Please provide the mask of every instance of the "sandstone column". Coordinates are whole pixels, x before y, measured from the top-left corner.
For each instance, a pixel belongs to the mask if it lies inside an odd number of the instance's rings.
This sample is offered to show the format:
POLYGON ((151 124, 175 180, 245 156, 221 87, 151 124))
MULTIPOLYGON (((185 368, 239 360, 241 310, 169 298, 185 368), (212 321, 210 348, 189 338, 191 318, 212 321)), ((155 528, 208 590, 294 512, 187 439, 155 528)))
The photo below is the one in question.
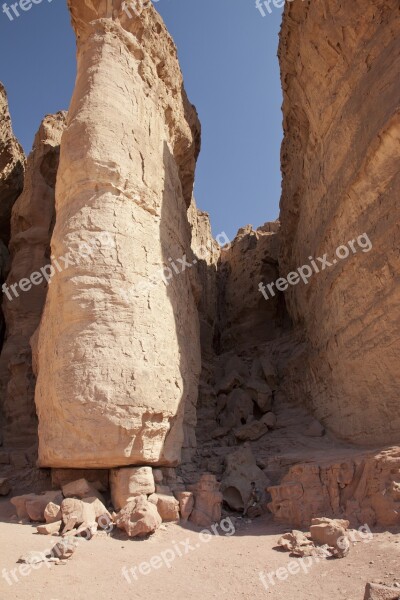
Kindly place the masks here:
POLYGON ((199 149, 199 125, 195 110, 186 99, 174 44, 153 6, 130 18, 121 8, 121 2, 69 0, 77 41, 78 74, 62 145, 56 192, 56 223, 52 240, 52 256, 74 255, 73 264, 55 274, 50 286, 38 337, 38 374, 36 401, 39 420, 39 463, 47 467, 111 467, 139 464, 175 465, 180 461, 185 405, 196 397, 200 363, 198 315, 192 288, 190 266, 178 274, 164 271, 164 281, 159 270, 190 253, 190 230, 187 215, 192 193, 195 163, 199 149), (86 255, 80 251, 81 244, 92 242, 99 239, 97 252, 86 255))

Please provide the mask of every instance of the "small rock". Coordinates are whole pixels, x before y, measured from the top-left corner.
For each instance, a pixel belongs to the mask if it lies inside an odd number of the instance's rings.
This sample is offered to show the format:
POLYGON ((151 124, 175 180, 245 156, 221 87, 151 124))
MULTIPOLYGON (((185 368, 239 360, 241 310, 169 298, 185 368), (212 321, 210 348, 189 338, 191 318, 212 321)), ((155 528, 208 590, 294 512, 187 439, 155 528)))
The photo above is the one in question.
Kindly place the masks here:
POLYGON ((60 531, 60 529, 62 525, 62 521, 60 520, 61 521, 49 523, 42 525, 37 526, 37 530, 39 534, 44 535, 58 535, 60 531))
POLYGON ((397 587, 390 587, 383 585, 368 583, 366 586, 364 600, 399 600, 399 592, 397 587))

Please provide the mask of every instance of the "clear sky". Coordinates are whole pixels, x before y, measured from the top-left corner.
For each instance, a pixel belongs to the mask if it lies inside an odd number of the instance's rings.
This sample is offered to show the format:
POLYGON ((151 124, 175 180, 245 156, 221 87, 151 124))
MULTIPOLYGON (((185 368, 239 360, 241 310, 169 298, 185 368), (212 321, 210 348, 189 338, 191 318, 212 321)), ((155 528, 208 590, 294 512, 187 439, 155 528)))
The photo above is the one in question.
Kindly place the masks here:
MULTIPOLYGON (((255 7, 255 0, 160 0, 156 5, 176 42, 189 100, 197 107, 202 125, 202 150, 197 167, 195 193, 198 207, 210 213, 215 236, 224 230, 231 239, 240 227, 250 223, 255 227, 278 217, 281 182, 280 169, 280 146, 282 135, 281 95, 277 54, 278 37, 282 10, 272 6, 272 12, 263 17, 255 7)), ((0 78, 7 89, 15 133, 28 153, 31 149, 34 135, 44 115, 68 108, 75 77, 75 44, 65 0, 44 0, 12 21, 1 11, 4 0, 0 0, 0 78)))

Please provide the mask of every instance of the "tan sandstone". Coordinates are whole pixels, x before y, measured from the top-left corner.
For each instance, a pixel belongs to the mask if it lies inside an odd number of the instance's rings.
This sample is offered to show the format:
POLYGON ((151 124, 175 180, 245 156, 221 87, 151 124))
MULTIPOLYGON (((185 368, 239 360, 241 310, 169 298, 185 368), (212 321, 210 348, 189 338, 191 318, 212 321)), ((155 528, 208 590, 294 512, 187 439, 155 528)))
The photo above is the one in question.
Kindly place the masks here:
POLYGON ((39 463, 47 467, 102 468, 141 464, 176 465, 182 456, 184 408, 195 403, 200 366, 199 324, 190 268, 168 279, 160 277, 164 267, 190 253, 191 235, 187 212, 192 196, 195 164, 199 149, 199 125, 196 112, 186 98, 174 43, 153 6, 130 19, 121 8, 121 2, 93 4, 72 0, 68 2, 77 39, 77 80, 64 133, 56 192, 56 222, 51 244, 53 256, 62 256, 72 251, 79 255, 69 269, 57 273, 52 281, 38 335, 38 376, 35 397, 39 421, 39 463), (100 243, 96 255, 79 256, 80 244, 101 238, 104 233, 109 244, 100 243))

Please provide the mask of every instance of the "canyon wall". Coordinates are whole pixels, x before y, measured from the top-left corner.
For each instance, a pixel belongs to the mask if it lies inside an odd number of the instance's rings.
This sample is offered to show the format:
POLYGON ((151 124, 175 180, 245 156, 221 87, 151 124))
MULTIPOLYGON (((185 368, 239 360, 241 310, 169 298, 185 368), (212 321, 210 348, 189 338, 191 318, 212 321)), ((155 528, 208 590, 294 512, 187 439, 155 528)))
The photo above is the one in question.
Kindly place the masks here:
POLYGON ((190 251, 191 233, 187 212, 192 196, 194 170, 200 143, 200 128, 196 112, 185 95, 174 43, 154 7, 144 9, 140 17, 123 11, 120 3, 68 1, 77 38, 77 78, 62 142, 56 190, 56 221, 51 244, 55 270, 35 344, 37 348, 37 383, 35 397, 39 421, 39 465, 47 467, 89 468, 144 464, 175 465, 180 461, 184 435, 183 426, 185 408, 195 403, 201 363, 199 325, 196 301, 198 290, 190 269, 183 269, 180 262, 190 251), (68 266, 60 259, 68 256, 68 266))
POLYGON ((27 161, 23 192, 15 203, 12 212, 11 223, 10 260, 11 266, 4 289, 3 306, 7 330, 6 337, 0 358, 0 377, 4 416, 4 442, 11 447, 28 447, 37 441, 37 423, 34 399, 35 381, 32 369, 32 357, 30 338, 38 327, 46 296, 48 284, 44 275, 50 262, 50 241, 55 219, 55 187, 59 156, 61 137, 65 124, 65 112, 45 117, 36 135, 32 151, 27 161), (31 276, 36 275, 32 283, 31 276))
POLYGON ((398 250, 400 211, 397 195, 400 183, 400 134, 399 89, 400 16, 397 0, 354 1, 345 3, 334 0, 329 2, 287 3, 282 27, 279 52, 284 98, 284 139, 282 150, 283 189, 281 204, 282 237, 280 267, 282 277, 326 253, 330 262, 337 261, 337 265, 315 272, 307 285, 300 282, 285 293, 288 309, 297 328, 302 331, 307 347, 302 359, 302 377, 286 378, 286 388, 292 399, 304 402, 329 429, 343 439, 359 444, 385 444, 398 441, 400 432, 398 377, 400 289, 399 285, 400 257, 398 250), (336 248, 358 238, 365 232, 372 244, 372 250, 362 249, 357 243, 346 260, 336 260, 336 248))
POLYGON ((21 146, 13 134, 6 92, 4 87, 0 82, 0 239, 3 245, 7 246, 10 238, 10 223, 12 207, 22 190, 24 178, 25 156, 21 146))
MULTIPOLYGON (((10 221, 12 208, 23 188, 25 161, 25 156, 21 146, 13 134, 8 104, 7 95, 4 87, 0 82, 0 287, 4 284, 9 266, 9 255, 7 247, 9 242, 10 234, 10 221)), ((0 309, 0 349, 3 343, 5 334, 5 323, 2 309, 0 309)), ((0 399, 0 429, 4 427, 4 394, 0 399)), ((0 430, 0 442, 2 441, 2 434, 0 430)))

